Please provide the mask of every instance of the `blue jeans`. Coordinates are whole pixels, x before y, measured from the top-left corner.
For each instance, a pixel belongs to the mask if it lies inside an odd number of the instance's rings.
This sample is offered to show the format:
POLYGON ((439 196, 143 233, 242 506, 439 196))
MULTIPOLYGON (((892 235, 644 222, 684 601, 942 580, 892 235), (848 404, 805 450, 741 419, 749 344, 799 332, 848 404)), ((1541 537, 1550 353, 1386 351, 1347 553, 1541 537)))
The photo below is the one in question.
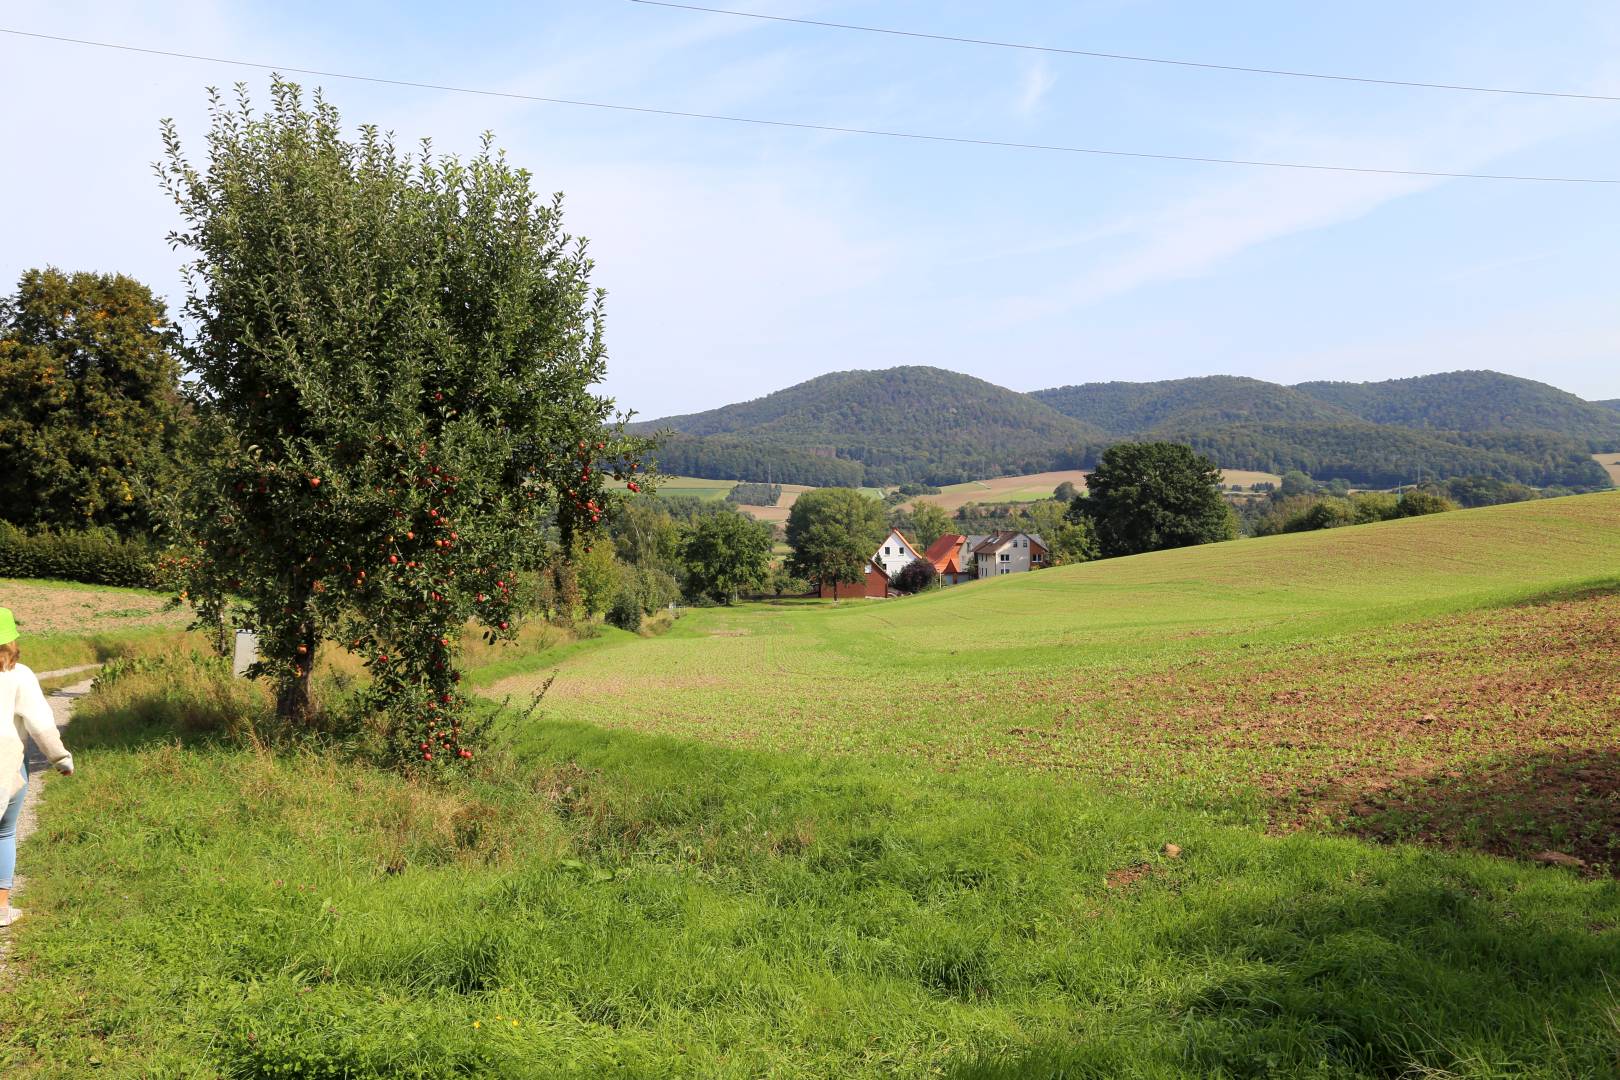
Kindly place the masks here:
POLYGON ((25 763, 20 772, 24 784, 12 797, 0 817, 0 889, 10 890, 13 883, 17 851, 17 826, 26 793, 28 778, 27 768, 25 763))

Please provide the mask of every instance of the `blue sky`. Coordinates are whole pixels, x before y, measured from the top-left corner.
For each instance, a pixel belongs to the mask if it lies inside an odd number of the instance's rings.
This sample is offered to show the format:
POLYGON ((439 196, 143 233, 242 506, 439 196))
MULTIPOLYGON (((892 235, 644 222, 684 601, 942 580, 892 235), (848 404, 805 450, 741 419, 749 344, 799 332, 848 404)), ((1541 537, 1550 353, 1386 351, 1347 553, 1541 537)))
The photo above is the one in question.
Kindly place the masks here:
MULTIPOLYGON (((1620 186, 1552 185, 1307 173, 943 145, 624 114, 305 77, 324 84, 347 118, 464 151, 488 128, 543 189, 566 192, 570 229, 591 238, 609 303, 610 393, 646 418, 751 398, 829 370, 932 363, 1023 390, 1077 382, 1233 373, 1284 381, 1385 378, 1482 366, 1542 379, 1591 398, 1620 398, 1620 186)), ((183 0, 146 13, 133 4, 18 1, 6 5, 0 26, 192 52, 533 94, 831 124, 1145 151, 1403 168, 1620 177, 1620 104, 1356 85, 1133 64, 859 34, 654 8, 621 0, 552 0, 529 4, 213 4, 183 0)), ((715 6, 1097 50, 1393 78, 1620 94, 1620 7, 1610 2, 1368 2, 1338 6, 1274 2, 876 3, 713 0, 715 6)), ((266 73, 0 37, 0 99, 11 104, 0 194, 11 213, 0 232, 0 278, 36 265, 131 272, 178 299, 177 259, 163 239, 174 218, 151 177, 159 117, 173 116, 199 148, 204 86, 246 79, 262 92, 266 73)))

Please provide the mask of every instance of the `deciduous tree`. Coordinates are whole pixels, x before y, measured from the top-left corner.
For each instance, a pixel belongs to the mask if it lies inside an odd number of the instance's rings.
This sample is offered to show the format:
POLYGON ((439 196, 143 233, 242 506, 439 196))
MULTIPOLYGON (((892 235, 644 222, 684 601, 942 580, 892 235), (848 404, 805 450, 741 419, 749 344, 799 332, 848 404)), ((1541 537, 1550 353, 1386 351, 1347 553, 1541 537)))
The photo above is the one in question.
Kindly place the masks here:
POLYGON ((164 307, 143 284, 123 275, 63 272, 49 269, 25 272, 14 296, 0 300, 0 483, 0 518, 22 526, 47 526, 74 529, 106 525, 125 535, 145 533, 153 522, 154 495, 172 481, 182 441, 183 405, 179 389, 180 367, 171 349, 175 338, 164 307))
POLYGON ((682 541, 681 554, 689 593, 720 603, 733 604, 742 590, 760 588, 768 576, 774 536, 770 526, 739 513, 719 513, 700 518, 687 529, 682 541))
POLYGON ((239 86, 234 105, 211 93, 207 164, 193 167, 172 124, 164 124, 165 156, 157 171, 185 223, 170 242, 188 252, 186 313, 196 330, 185 352, 210 455, 195 468, 177 515, 189 543, 180 578, 206 618, 237 601, 260 636, 261 672, 276 680, 280 715, 301 722, 314 714, 310 675, 322 644, 333 640, 361 657, 370 672, 369 703, 389 719, 399 753, 424 763, 470 756, 457 661, 462 628, 472 618, 500 637, 518 620, 514 575, 544 563, 552 535, 565 545, 600 521, 611 493, 633 479, 647 443, 623 435, 608 400, 591 393, 605 372, 601 292, 592 289, 585 245, 564 233, 560 200, 537 200, 527 173, 511 166, 488 139, 470 160, 403 151, 374 126, 346 139, 336 110, 317 93, 309 105, 297 86, 277 79, 268 111, 258 114, 239 86))
POLYGON ((1232 514, 1220 493, 1220 469, 1212 462, 1182 444, 1154 442, 1118 444, 1106 451, 1088 480, 1089 496, 1078 498, 1070 505, 1074 520, 1089 520, 1096 532, 1100 553, 1107 558, 1231 539, 1235 534, 1232 514))
POLYGON ((882 504, 851 488, 823 488, 801 494, 790 511, 786 527, 786 539, 793 551, 788 565, 794 574, 819 584, 852 584, 863 580, 864 569, 887 530, 882 504))
POLYGON ((911 526, 916 542, 926 550, 942 535, 950 531, 952 523, 946 511, 937 504, 923 500, 918 500, 913 504, 910 514, 911 526))

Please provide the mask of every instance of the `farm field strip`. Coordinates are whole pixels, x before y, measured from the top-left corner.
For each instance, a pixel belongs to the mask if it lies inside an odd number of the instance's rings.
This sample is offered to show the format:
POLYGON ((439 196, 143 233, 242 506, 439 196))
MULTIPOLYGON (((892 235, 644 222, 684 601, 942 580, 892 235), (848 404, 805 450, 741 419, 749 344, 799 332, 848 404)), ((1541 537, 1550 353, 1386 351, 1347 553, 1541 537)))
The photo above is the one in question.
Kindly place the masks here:
POLYGON ((1620 452, 1606 452, 1592 455, 1594 460, 1603 467, 1613 484, 1620 488, 1620 452))

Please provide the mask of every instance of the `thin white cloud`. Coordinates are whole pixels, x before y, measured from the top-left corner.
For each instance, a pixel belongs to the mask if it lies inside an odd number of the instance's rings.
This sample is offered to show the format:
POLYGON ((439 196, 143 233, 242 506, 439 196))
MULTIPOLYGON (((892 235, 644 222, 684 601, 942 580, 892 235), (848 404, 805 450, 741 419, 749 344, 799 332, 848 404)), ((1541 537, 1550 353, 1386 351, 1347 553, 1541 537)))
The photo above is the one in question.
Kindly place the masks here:
POLYGON ((1034 113, 1056 84, 1057 80, 1051 69, 1050 65, 1045 57, 1038 57, 1027 62, 1022 73, 1018 92, 1014 106, 1014 112, 1021 117, 1028 117, 1034 113))
MULTIPOLYGON (((1075 255, 1089 264, 1087 271, 1041 290, 1006 300, 998 315, 1019 320, 1044 318, 1149 286, 1200 276, 1254 247, 1287 236, 1357 219, 1396 199, 1451 183, 1484 183, 1432 177, 1252 170, 1212 186, 1201 173, 1191 194, 1167 201, 1154 211, 1126 215, 1092 235, 1124 234, 1124 241, 1099 249, 1076 248, 1075 255)), ((1563 135, 1603 128, 1612 118, 1594 111, 1575 112, 1559 103, 1491 104, 1411 114, 1401 126, 1412 135, 1335 138, 1307 132, 1279 132, 1239 152, 1237 156, 1334 164, 1372 163, 1392 169, 1484 170, 1505 157, 1563 135)), ((1385 117, 1393 130, 1399 118, 1385 117)))

